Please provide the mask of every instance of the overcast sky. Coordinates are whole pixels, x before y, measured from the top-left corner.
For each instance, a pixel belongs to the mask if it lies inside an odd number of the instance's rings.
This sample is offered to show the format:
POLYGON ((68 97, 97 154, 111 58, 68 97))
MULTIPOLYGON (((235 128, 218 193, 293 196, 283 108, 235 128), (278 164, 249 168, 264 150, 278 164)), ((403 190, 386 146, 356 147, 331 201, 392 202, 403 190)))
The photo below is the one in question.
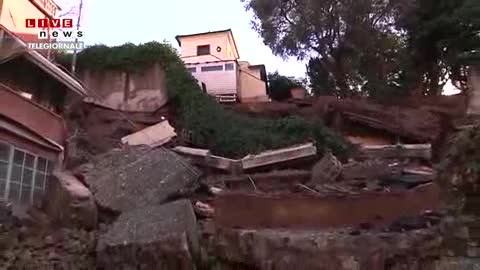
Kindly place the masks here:
MULTIPOLYGON (((171 1, 159 0, 138 0, 134 1, 104 0, 84 0, 84 6, 81 29, 85 32, 84 41, 89 45, 97 44, 114 45, 122 44, 127 42, 138 43, 148 42, 153 40, 162 41, 166 40, 178 48, 175 36, 181 34, 188 34, 226 29, 231 28, 235 37, 241 59, 248 61, 252 64, 265 64, 268 72, 279 71, 282 75, 301 77, 305 77, 305 64, 293 59, 285 61, 280 57, 274 56, 269 48, 263 44, 263 40, 259 36, 251 27, 252 13, 245 11, 244 4, 237 0, 175 0, 171 1)), ((80 0, 56 0, 66 13, 72 6, 78 6, 80 0)))

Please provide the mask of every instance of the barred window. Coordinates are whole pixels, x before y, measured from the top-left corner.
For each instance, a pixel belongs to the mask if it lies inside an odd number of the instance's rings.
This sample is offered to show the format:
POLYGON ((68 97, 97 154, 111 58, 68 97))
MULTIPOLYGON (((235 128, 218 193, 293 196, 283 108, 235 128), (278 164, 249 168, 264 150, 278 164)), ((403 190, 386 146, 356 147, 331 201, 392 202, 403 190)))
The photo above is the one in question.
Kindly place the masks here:
POLYGON ((53 162, 41 157, 28 152, 0 142, 0 191, 4 198, 10 201, 19 202, 27 204, 39 204, 47 188, 48 180, 53 170, 53 162))
POLYGON ((215 66, 207 66, 201 67, 201 71, 203 72, 218 71, 223 71, 223 65, 219 65, 215 66))
POLYGON ((10 156, 10 146, 6 144, 0 142, 0 192, 4 192, 6 187, 8 172, 10 156))

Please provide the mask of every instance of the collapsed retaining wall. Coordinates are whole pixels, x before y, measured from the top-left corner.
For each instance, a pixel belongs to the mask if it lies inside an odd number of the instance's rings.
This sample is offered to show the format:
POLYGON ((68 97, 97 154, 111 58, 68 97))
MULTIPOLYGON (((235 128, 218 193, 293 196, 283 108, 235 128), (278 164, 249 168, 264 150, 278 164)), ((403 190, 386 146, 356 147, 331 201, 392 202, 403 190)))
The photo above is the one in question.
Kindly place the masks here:
POLYGON ((166 81, 166 75, 162 67, 157 63, 148 68, 141 73, 136 73, 111 70, 97 71, 85 70, 80 73, 80 78, 88 89, 93 89, 98 96, 90 97, 86 99, 86 101, 112 109, 129 112, 153 112, 165 105, 168 100, 166 81))

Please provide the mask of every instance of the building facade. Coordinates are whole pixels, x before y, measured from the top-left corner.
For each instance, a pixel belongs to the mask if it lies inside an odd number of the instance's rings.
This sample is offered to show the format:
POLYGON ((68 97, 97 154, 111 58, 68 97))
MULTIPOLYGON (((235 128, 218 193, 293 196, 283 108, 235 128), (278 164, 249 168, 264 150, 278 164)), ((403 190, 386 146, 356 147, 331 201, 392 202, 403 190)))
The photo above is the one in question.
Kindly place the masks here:
POLYGON ((266 69, 264 65, 250 65, 250 63, 245 61, 239 61, 240 73, 239 71, 240 79, 240 90, 239 99, 241 103, 251 103, 268 102, 269 100, 267 93, 267 78, 266 69))
POLYGON ((265 66, 262 73, 260 66, 252 66, 247 62, 239 62, 240 57, 232 31, 230 29, 219 31, 177 36, 176 38, 180 47, 181 57, 188 69, 199 82, 204 85, 208 94, 216 97, 220 102, 267 101, 268 99, 266 92, 266 75, 262 76, 265 72, 265 66))
POLYGON ((0 24, 18 36, 23 40, 27 42, 38 41, 38 28, 26 28, 26 19, 36 19, 55 18, 61 10, 59 6, 52 0, 0 0, 0 24))
POLYGON ((26 43, 17 35, 0 24, 0 198, 10 201, 25 204, 40 203, 47 189, 50 176, 54 168, 61 165, 63 158, 67 134, 63 116, 68 103, 81 100, 87 93, 79 82, 39 53, 29 49, 26 43))

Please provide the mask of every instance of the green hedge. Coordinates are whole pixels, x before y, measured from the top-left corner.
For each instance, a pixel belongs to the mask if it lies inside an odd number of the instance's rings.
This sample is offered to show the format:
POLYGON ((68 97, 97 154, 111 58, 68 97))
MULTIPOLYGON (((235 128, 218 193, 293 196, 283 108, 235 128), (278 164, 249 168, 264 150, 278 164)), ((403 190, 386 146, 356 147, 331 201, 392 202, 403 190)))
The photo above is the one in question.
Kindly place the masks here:
MULTIPOLYGON (((86 69, 95 70, 120 70, 130 72, 141 72, 154 63, 159 62, 165 70, 171 103, 176 107, 177 117, 182 127, 192 132, 192 141, 197 147, 208 148, 215 154, 235 158, 257 153, 269 149, 275 149, 311 140, 315 140, 321 152, 330 149, 338 156, 345 157, 349 150, 348 144, 342 138, 337 136, 322 124, 309 122, 302 118, 294 117, 275 120, 252 118, 225 110, 211 98, 202 92, 196 81, 188 71, 175 50, 171 45, 157 42, 151 42, 139 45, 127 44, 121 46, 111 47, 99 45, 88 48, 78 54, 78 70, 86 69)), ((72 55, 63 55, 58 59, 65 64, 70 61, 72 55)))

